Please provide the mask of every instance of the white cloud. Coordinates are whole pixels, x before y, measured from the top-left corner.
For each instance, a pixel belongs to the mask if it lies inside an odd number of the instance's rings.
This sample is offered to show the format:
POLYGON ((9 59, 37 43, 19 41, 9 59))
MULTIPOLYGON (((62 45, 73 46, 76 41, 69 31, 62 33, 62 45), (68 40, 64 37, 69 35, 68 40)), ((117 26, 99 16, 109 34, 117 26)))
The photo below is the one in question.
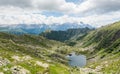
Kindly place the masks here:
POLYGON ((87 13, 91 13, 98 14, 103 13, 107 13, 111 12, 118 11, 120 10, 120 0, 87 0, 78 6, 80 8, 75 10, 79 13, 85 13, 83 14, 87 13), (80 10, 79 11, 79 9, 80 9, 80 10))
POLYGON ((100 15, 96 15, 96 14, 84 17, 81 18, 81 21, 92 24, 93 26, 100 27, 104 25, 105 25, 118 21, 120 21, 120 11, 115 11, 117 12, 113 12, 106 14, 100 15))
POLYGON ((66 15, 59 17, 54 17, 52 16, 48 17, 44 15, 38 14, 26 13, 24 14, 19 14, 9 15, 11 14, 7 15, 3 15, 5 14, 0 15, 0 24, 9 25, 13 24, 11 25, 18 24, 45 24, 49 25, 55 23, 60 23, 60 24, 68 22, 74 23, 75 22, 80 22, 80 19, 79 21, 75 19, 78 19, 74 17, 70 17, 66 15))
POLYGON ((0 0, 0 6, 8 6, 19 7, 25 9, 27 8, 32 9, 36 9, 50 11, 59 11, 65 13, 85 13, 83 14, 88 13, 104 13, 116 11, 120 10, 120 0, 86 0, 83 2, 79 4, 75 4, 71 2, 67 2, 64 0, 0 0))
POLYGON ((6 12, 7 11, 8 12, 10 11, 4 10, 2 14, 0 14, 0 24, 6 25, 10 25, 23 24, 29 24, 27 25, 32 24, 45 24, 49 25, 55 23, 60 23, 60 24, 68 22, 73 23, 80 23, 81 21, 85 23, 91 24, 93 26, 99 27, 103 25, 111 23, 117 21, 119 21, 120 17, 120 15, 119 11, 115 12, 112 12, 108 14, 98 15, 95 14, 93 15, 82 17, 71 17, 67 15, 65 15, 58 17, 50 16, 48 17, 44 15, 38 14, 34 14, 33 11, 25 12, 24 10, 24 12, 20 9, 17 10, 19 11, 14 11, 14 13, 3 13, 6 12))
POLYGON ((69 5, 69 6, 74 4, 72 3, 68 3, 64 0, 0 0, 0 6, 4 6, 5 7, 9 6, 23 8, 24 9, 28 8, 26 9, 36 9, 50 11, 61 11, 65 10, 65 11, 69 9, 70 11, 70 8, 68 7, 66 8, 67 5, 69 5))
POLYGON ((32 1, 33 0, 0 0, 0 6, 12 6, 24 8, 25 7, 31 7, 32 3, 31 5, 32 1))
POLYGON ((91 24, 98 27, 102 25, 107 24, 112 22, 117 21, 120 19, 120 1, 118 0, 85 0, 80 4, 76 4, 71 2, 67 2, 64 0, 0 0, 0 24, 23 24, 21 23, 30 24, 34 24, 32 23, 39 24, 43 23, 47 24, 58 23, 72 22, 76 22, 78 23, 82 21, 86 23, 91 24), (41 14, 42 11, 47 11, 51 12, 52 11, 56 11, 62 13, 64 13, 64 15, 59 17, 55 17, 51 16, 47 17, 47 16, 41 14), (71 13, 74 16, 74 15, 78 16, 82 16, 83 17, 70 17, 71 13), (35 13, 39 13, 39 14, 33 14, 35 13))

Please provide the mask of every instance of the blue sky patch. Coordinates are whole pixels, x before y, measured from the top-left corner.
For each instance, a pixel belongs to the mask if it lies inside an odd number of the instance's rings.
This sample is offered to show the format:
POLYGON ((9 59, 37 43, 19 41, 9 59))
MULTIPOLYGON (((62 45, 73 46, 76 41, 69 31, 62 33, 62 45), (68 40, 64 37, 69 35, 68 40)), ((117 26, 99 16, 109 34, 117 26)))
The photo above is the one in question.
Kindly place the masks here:
POLYGON ((76 4, 82 3, 84 0, 66 0, 66 2, 72 2, 76 4))

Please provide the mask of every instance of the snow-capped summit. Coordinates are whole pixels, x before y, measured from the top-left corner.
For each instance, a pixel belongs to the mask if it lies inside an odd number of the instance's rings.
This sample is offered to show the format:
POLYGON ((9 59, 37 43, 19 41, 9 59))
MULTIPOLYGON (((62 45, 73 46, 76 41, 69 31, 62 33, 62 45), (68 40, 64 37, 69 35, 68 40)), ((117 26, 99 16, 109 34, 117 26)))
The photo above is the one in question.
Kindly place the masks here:
POLYGON ((16 33, 20 32, 30 34, 39 34, 44 31, 50 29, 48 30, 52 30, 59 31, 59 30, 64 31, 68 29, 73 29, 74 28, 75 29, 80 28, 84 28, 88 27, 89 28, 94 28, 88 24, 85 24, 82 22, 78 23, 65 23, 61 24, 55 23, 50 25, 46 24, 17 24, 13 26, 9 26, 11 25, 2 27, 0 25, 0 29, 1 27, 0 31, 9 32, 16 33))

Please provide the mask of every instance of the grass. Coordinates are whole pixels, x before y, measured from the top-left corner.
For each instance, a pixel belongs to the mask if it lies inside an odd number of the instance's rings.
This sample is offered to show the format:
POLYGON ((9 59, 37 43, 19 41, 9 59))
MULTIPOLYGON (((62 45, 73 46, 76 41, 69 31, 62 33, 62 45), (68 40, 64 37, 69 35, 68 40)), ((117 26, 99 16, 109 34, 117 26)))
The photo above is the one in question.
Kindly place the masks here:
POLYGON ((63 43, 51 40, 48 40, 42 37, 36 36, 26 35, 18 36, 5 33, 0 33, 0 56, 3 58, 5 58, 9 60, 10 62, 10 64, 0 67, 0 71, 6 74, 11 74, 11 70, 10 69, 14 66, 20 66, 27 70, 29 70, 31 73, 32 74, 48 72, 51 74, 69 74, 69 69, 68 71, 69 67, 64 63, 60 63, 66 61, 66 59, 62 58, 68 53, 73 50, 73 48, 68 46, 63 43), (17 61, 16 60, 12 58, 12 56, 16 56, 23 57, 28 55, 30 56, 34 59, 29 60, 17 61), (47 69, 44 68, 44 67, 36 65, 35 64, 36 61, 45 62, 43 63, 47 63, 51 66, 47 69), (5 69, 9 68, 8 69, 7 71, 2 70, 5 68, 5 69), (55 53, 55 57, 51 57, 51 55, 54 55, 55 53), (47 60, 51 60, 51 62, 47 62, 47 60), (56 56, 60 56, 61 57, 56 57, 56 56))
MULTIPOLYGON (((37 72, 42 73, 48 72, 50 74, 68 74, 72 73, 75 74, 79 74, 79 68, 77 71, 77 68, 74 69, 70 67, 67 65, 67 61, 65 58, 66 55, 71 52, 77 52, 77 54, 84 54, 88 56, 86 57, 91 59, 88 59, 88 63, 86 67, 84 68, 89 68, 95 70, 97 73, 97 70, 105 74, 111 74, 109 73, 115 74, 119 74, 120 72, 120 57, 119 59, 120 53, 120 38, 119 34, 120 28, 119 29, 120 23, 120 22, 116 22, 118 23, 114 23, 111 25, 106 26, 98 29, 94 31, 92 31, 84 37, 80 41, 76 41, 76 45, 74 47, 65 45, 64 43, 59 42, 51 40, 46 39, 40 36, 26 35, 20 35, 20 36, 8 34, 6 33, 0 33, 0 57, 7 59, 11 62, 10 63, 4 66, 0 66, 0 72, 4 72, 6 74, 11 74, 11 72, 10 68, 14 66, 20 66, 31 72, 31 74, 36 74, 37 72), (13 56, 17 56, 22 57, 26 56, 28 55, 33 58, 29 60, 17 61, 16 63, 16 60, 11 57, 13 56), (50 65, 47 69, 41 66, 35 65, 36 61, 38 61, 49 64, 50 65), (82 49, 86 49, 87 48, 89 49, 82 51, 82 49), (4 71, 5 68, 9 69, 6 71, 4 71), (51 60, 51 62, 46 61, 48 60, 51 60), (99 66, 101 68, 98 70, 99 66), (77 46, 78 44, 78 48, 77 46)), ((89 74, 93 74, 93 72, 89 72, 89 74)))

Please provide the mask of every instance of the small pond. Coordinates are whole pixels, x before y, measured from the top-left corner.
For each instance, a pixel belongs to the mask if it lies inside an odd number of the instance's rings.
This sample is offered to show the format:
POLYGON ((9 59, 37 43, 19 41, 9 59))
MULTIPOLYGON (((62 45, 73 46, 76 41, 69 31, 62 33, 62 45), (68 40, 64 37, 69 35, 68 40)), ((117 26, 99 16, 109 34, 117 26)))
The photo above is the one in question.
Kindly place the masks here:
POLYGON ((86 64, 86 56, 82 55, 77 55, 73 52, 74 53, 70 53, 70 54, 66 56, 69 61, 69 65, 75 67, 73 66, 80 67, 84 67, 86 64))

